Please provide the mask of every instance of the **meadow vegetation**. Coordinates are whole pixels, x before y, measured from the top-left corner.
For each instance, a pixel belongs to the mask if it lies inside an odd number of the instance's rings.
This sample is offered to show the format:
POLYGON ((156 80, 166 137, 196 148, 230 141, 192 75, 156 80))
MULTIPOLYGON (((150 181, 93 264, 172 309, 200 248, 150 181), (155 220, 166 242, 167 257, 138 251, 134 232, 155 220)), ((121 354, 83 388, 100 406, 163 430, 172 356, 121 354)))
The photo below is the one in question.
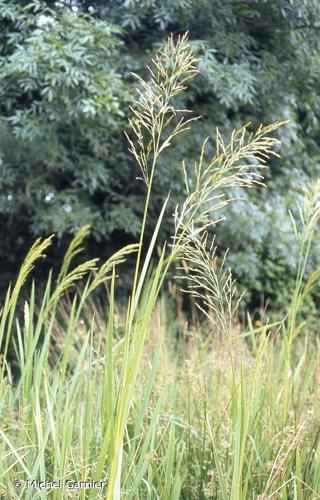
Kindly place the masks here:
POLYGON ((0 495, 6 498, 36 499, 40 498, 173 499, 313 499, 320 498, 320 352, 318 338, 308 335, 308 324, 300 315, 304 302, 317 283, 320 269, 308 275, 308 261, 320 212, 320 182, 307 189, 297 218, 292 215, 292 228, 299 250, 295 287, 290 290, 291 303, 285 315, 272 322, 253 323, 248 313, 246 324, 238 324, 237 311, 241 298, 231 272, 214 236, 223 208, 234 202, 233 188, 263 188, 264 167, 271 155, 279 156, 280 141, 274 137, 282 123, 260 126, 253 133, 248 125, 234 131, 227 142, 217 130, 214 138, 205 139, 195 165, 182 164, 181 178, 185 191, 184 201, 177 205, 172 218, 174 230, 171 238, 159 249, 158 238, 163 220, 171 216, 167 209, 170 193, 164 201, 150 239, 146 233, 158 159, 198 118, 179 106, 179 97, 189 81, 197 75, 196 61, 184 35, 175 40, 171 37, 152 62, 147 79, 138 78, 138 97, 132 108, 128 138, 131 152, 139 165, 146 195, 139 242, 123 248, 101 264, 95 259, 75 265, 90 229, 85 225, 71 241, 57 276, 50 272, 44 292, 39 294, 33 268, 49 250, 54 238, 37 239, 24 260, 15 284, 9 287, 0 315, 1 364, 0 369, 0 464, 0 495), (189 323, 181 310, 177 312, 165 290, 166 279, 176 272, 179 286, 196 307, 195 320, 189 323), (127 306, 119 305, 118 276, 128 255, 135 255, 135 269, 127 306), (106 480, 106 488, 71 490, 64 481, 106 480), (61 481, 61 488, 25 488, 26 480, 61 481), (98 306, 94 292, 104 286, 105 302, 98 306), (208 154, 208 143, 215 140, 215 155, 208 154), (29 290, 23 302, 23 284, 29 290), (176 340, 177 328, 184 334, 176 340))

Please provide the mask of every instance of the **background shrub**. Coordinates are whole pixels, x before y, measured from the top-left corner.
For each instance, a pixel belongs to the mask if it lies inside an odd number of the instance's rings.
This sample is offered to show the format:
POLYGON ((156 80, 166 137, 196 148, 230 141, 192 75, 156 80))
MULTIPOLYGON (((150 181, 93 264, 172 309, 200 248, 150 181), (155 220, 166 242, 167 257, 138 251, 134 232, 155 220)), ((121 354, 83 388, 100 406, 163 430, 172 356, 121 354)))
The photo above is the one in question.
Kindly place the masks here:
MULTIPOLYGON (((294 276, 296 251, 289 226, 288 208, 295 210, 296 202, 301 199, 301 187, 319 175, 319 93, 317 83, 320 71, 319 35, 320 9, 318 0, 264 2, 204 0, 78 1, 15 2, 0 0, 0 62, 2 69, 0 85, 0 239, 1 272, 6 284, 16 270, 16 264, 37 235, 55 232, 60 240, 56 256, 62 256, 69 233, 74 234, 85 222, 92 225, 89 257, 98 253, 104 256, 122 244, 133 241, 138 235, 145 191, 142 183, 135 180, 139 173, 128 153, 123 131, 128 126, 125 119, 136 85, 131 72, 144 74, 146 63, 171 32, 178 33, 188 30, 193 52, 199 59, 200 78, 193 82, 189 93, 178 103, 183 107, 191 106, 204 119, 160 160, 155 191, 151 206, 151 229, 168 190, 172 192, 171 208, 182 197, 180 161, 182 156, 190 166, 198 153, 204 130, 210 135, 217 125, 226 134, 249 120, 256 125, 290 118, 290 123, 280 131, 283 161, 271 164, 266 176, 269 189, 235 193, 246 198, 227 209, 227 222, 218 229, 218 236, 223 248, 231 247, 231 264, 252 308, 267 302, 275 306, 283 306, 288 294, 287 279, 294 276)), ((316 265, 319 252, 315 250, 311 265, 316 265)), ((163 229, 164 237, 169 234, 169 222, 163 229)), ((315 249, 320 246, 316 237, 315 249)))

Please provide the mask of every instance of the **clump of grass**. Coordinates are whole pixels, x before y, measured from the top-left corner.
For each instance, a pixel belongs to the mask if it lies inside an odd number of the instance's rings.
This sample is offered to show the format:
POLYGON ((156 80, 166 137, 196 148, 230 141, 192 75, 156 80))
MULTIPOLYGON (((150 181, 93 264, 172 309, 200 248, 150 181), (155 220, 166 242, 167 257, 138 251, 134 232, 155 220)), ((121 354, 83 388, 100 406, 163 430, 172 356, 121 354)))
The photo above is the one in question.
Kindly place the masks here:
POLYGON ((37 241, 28 254, 13 289, 9 288, 0 319, 0 342, 3 349, 0 384, 1 403, 0 410, 0 487, 7 498, 66 498, 72 493, 67 481, 104 480, 105 488, 79 489, 79 498, 134 499, 222 498, 235 500, 251 498, 315 498, 320 486, 320 452, 317 425, 319 394, 314 395, 314 385, 319 373, 319 345, 305 344, 300 363, 291 375, 294 385, 289 386, 285 373, 296 338, 296 313, 304 296, 318 277, 313 275, 302 288, 306 256, 311 243, 318 197, 311 203, 313 216, 303 218, 308 229, 304 237, 293 305, 287 320, 255 329, 249 324, 249 332, 235 332, 233 321, 239 300, 231 272, 216 257, 216 246, 208 236, 219 219, 219 209, 234 200, 227 195, 230 188, 263 185, 263 166, 280 142, 271 135, 282 123, 275 123, 249 134, 247 125, 233 133, 228 144, 216 133, 217 152, 214 158, 207 158, 205 140, 192 173, 183 165, 186 197, 174 212, 175 233, 162 248, 156 261, 153 257, 160 228, 167 209, 167 198, 161 210, 150 241, 146 242, 145 231, 158 158, 176 137, 190 127, 194 119, 188 111, 175 108, 175 97, 185 89, 186 82, 197 74, 196 61, 188 47, 186 35, 174 40, 171 36, 166 46, 154 59, 148 82, 138 77, 139 98, 132 109, 130 149, 137 161, 147 191, 139 243, 123 248, 100 266, 96 259, 72 267, 72 263, 89 231, 87 225, 72 239, 56 281, 51 273, 40 302, 33 282, 21 317, 16 308, 21 288, 36 261, 51 244, 51 238, 37 241), (205 318, 197 334, 197 342, 181 343, 179 354, 173 349, 170 334, 172 327, 166 320, 167 307, 161 291, 169 269, 176 262, 182 262, 188 284, 185 290, 196 299, 199 311, 205 318), (119 265, 134 251, 137 256, 130 297, 123 313, 121 332, 117 320, 117 275, 119 265), (107 281, 110 285, 103 318, 89 308, 92 293, 107 281), (20 372, 14 381, 7 354, 11 343, 20 372), (57 489, 53 485, 26 487, 27 480, 47 481, 62 480, 57 489), (283 334, 279 347, 267 339, 276 326, 283 334), (253 339, 251 352, 244 342, 246 338, 253 339), (69 299, 67 309, 63 301, 67 291, 69 299), (210 330, 211 335, 202 335, 201 328, 210 330), (288 397, 291 386, 294 390, 293 397, 288 397))

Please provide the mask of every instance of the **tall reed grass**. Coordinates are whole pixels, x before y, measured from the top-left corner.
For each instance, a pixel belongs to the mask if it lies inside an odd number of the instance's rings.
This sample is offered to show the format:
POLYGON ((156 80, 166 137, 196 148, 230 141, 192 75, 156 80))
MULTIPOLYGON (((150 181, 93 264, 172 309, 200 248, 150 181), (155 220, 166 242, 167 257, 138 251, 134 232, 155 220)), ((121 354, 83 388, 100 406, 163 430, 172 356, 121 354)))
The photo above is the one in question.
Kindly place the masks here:
POLYGON ((308 339, 298 319, 302 303, 318 280, 319 269, 306 278, 307 264, 316 224, 319 218, 319 184, 306 194, 305 205, 300 209, 301 221, 293 224, 300 245, 300 257, 291 307, 286 317, 275 323, 254 327, 248 315, 248 331, 243 331, 234 323, 240 298, 225 259, 219 258, 212 233, 220 218, 219 210, 232 201, 227 192, 232 187, 249 188, 263 184, 263 168, 270 155, 277 155, 279 141, 272 136, 281 122, 249 132, 246 126, 234 132, 228 144, 216 131, 216 155, 211 159, 207 152, 208 138, 204 142, 198 160, 192 168, 184 164, 181 173, 187 195, 173 214, 175 232, 155 258, 160 228, 167 214, 168 196, 164 201, 150 241, 146 237, 149 208, 159 157, 177 136, 191 127, 195 117, 176 107, 176 97, 183 91, 188 80, 197 74, 196 61, 188 47, 186 35, 175 40, 170 36, 166 47, 153 59, 146 82, 138 77, 138 100, 132 109, 130 147, 139 167, 147 190, 139 242, 122 249, 101 264, 95 259, 72 266, 90 229, 86 225, 70 243, 57 278, 50 272, 44 292, 39 296, 36 281, 28 284, 29 296, 21 308, 21 290, 37 262, 51 246, 52 237, 36 240, 23 263, 15 285, 9 287, 1 312, 0 323, 1 365, 0 378, 0 487, 3 498, 74 498, 139 499, 219 498, 223 499, 320 498, 319 345, 317 339, 308 339), (186 327, 184 339, 177 348, 174 344, 175 314, 162 291, 169 270, 176 262, 183 269, 186 291, 196 302, 200 318, 196 331, 186 327), (117 306, 117 276, 128 254, 135 254, 135 268, 130 297, 125 310, 117 306), (102 311, 94 305, 92 292, 108 281, 108 292, 102 311))

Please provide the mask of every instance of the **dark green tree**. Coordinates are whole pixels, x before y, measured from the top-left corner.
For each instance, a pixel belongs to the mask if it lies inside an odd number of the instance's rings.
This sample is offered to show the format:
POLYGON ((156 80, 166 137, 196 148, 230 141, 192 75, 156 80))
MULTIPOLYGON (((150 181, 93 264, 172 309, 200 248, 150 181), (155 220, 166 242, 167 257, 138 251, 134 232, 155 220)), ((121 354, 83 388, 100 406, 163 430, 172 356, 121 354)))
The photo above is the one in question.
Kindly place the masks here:
MULTIPOLYGON (((225 248, 230 247, 230 263, 246 292, 247 299, 253 307, 268 301, 283 306, 289 301, 295 273, 297 247, 287 209, 295 210, 302 197, 301 188, 320 175, 319 155, 320 149, 319 130, 320 97, 317 83, 320 76, 319 34, 320 30, 320 3, 316 0, 280 0, 276 2, 248 0, 167 0, 157 1, 143 1, 79 2, 84 10, 91 9, 92 13, 105 19, 110 18, 124 29, 125 52, 128 69, 142 71, 151 48, 165 40, 168 32, 178 33, 188 31, 193 49, 199 58, 200 77, 194 81, 187 97, 187 105, 203 116, 184 142, 180 142, 164 161, 158 179, 159 197, 170 188, 178 200, 182 183, 178 160, 183 157, 191 163, 195 151, 199 150, 204 130, 212 137, 217 125, 227 134, 245 122, 252 122, 254 126, 278 120, 289 119, 289 124, 280 131, 282 160, 273 162, 266 172, 268 190, 254 190, 249 193, 235 192, 235 196, 243 197, 225 212, 226 222, 218 227, 218 240, 225 248)), ((320 240, 312 260, 314 266, 319 264, 320 240)))
POLYGON ((126 124, 124 110, 130 99, 127 87, 119 71, 120 30, 110 23, 62 8, 54 10, 46 8, 40 2, 16 3, 1 1, 0 6, 1 33, 0 133, 1 174, 0 179, 0 251, 3 261, 11 260, 14 267, 20 247, 23 252, 35 235, 55 232, 59 238, 68 233, 74 233, 85 223, 91 224, 95 241, 105 240, 116 228, 134 234, 138 227, 132 200, 119 196, 131 174, 126 159, 126 148, 122 132, 126 124))
MULTIPOLYGON (((199 58, 200 76, 193 81, 182 105, 193 109, 203 117, 184 138, 176 143, 163 159, 158 172, 153 208, 155 219, 164 196, 170 188, 172 208, 182 195, 181 158, 186 159, 187 167, 197 155, 204 134, 214 136, 217 125, 226 136, 234 128, 250 121, 253 125, 286 119, 291 121, 281 131, 282 157, 265 172, 269 189, 253 190, 249 193, 235 192, 235 196, 245 196, 228 209, 226 222, 219 227, 219 244, 231 247, 230 261, 252 304, 257 306, 264 294, 278 304, 285 301, 285 294, 295 267, 295 243, 287 211, 301 199, 301 187, 320 175, 319 100, 320 53, 319 49, 320 7, 318 0, 280 0, 276 2, 249 0, 74 0, 19 2, 0 0, 0 68, 0 157, 1 161, 0 192, 0 253, 4 270, 10 260, 14 269, 17 257, 37 234, 56 232, 62 242, 64 236, 75 231, 84 223, 92 224, 92 241, 106 252, 106 246, 135 236, 138 229, 144 185, 135 179, 139 173, 128 153, 123 131, 126 127, 130 101, 134 95, 136 84, 131 72, 144 73, 146 63, 168 34, 188 31, 192 49, 199 58)), ((319 259, 315 253, 313 266, 319 259)))

